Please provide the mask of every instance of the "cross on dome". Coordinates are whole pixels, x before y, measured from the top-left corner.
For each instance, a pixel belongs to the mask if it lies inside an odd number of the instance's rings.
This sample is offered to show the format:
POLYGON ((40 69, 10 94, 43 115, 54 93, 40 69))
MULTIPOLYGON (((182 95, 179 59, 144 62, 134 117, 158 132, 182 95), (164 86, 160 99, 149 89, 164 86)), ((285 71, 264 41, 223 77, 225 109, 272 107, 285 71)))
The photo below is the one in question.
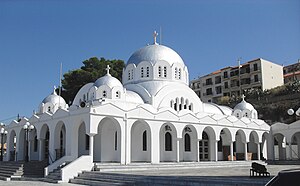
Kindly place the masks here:
POLYGON ((244 100, 246 96, 243 94, 241 97, 243 101, 244 101, 244 100))
POLYGON ((56 86, 54 86, 53 89, 53 95, 57 95, 56 90, 56 86))
POLYGON ((155 30, 153 34, 154 40, 154 44, 157 44, 156 39, 158 35, 158 34, 155 30))
POLYGON ((109 70, 111 69, 109 65, 108 64, 106 68, 107 74, 107 75, 111 75, 110 74, 109 70))

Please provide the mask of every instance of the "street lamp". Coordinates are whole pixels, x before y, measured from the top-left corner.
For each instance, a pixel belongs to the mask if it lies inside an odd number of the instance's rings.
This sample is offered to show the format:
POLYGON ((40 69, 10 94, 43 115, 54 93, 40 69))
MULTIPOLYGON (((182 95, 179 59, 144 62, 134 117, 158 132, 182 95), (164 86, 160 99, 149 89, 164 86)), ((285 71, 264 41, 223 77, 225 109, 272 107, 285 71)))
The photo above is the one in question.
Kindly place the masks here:
POLYGON ((0 161, 3 161, 4 147, 4 136, 7 135, 8 132, 4 129, 4 126, 6 126, 2 123, 0 123, 1 129, 0 128, 1 142, 1 150, 0 161))
POLYGON ((293 116, 291 115, 295 114, 295 122, 297 120, 297 116, 300 116, 300 106, 295 112, 292 108, 288 109, 287 113, 289 114, 287 115, 293 116))
POLYGON ((25 161, 28 162, 29 160, 29 155, 28 157, 29 151, 28 153, 29 141, 29 132, 33 130, 34 128, 34 126, 28 122, 26 122, 23 127, 24 131, 25 129, 25 133, 26 137, 25 135, 26 141, 26 148, 25 161))

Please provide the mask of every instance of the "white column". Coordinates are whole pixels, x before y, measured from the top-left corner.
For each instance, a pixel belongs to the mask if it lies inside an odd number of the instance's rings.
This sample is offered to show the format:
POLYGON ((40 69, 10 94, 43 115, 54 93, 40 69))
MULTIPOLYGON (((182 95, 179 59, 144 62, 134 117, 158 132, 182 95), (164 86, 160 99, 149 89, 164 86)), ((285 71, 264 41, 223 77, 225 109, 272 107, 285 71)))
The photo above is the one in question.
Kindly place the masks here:
POLYGON ((234 145, 233 140, 230 145, 230 157, 231 155, 230 160, 233 161, 234 160, 233 155, 233 143, 234 145))
MULTIPOLYGON (((158 164, 160 161, 160 143, 159 138, 160 140, 159 136, 160 135, 159 133, 159 129, 154 127, 153 127, 151 129, 151 163, 154 164, 158 164)), ((154 121, 153 124, 155 124, 154 121)))
POLYGON ((196 142, 197 140, 196 147, 196 157, 197 155, 196 159, 198 163, 200 161, 199 156, 199 141, 201 141, 197 139, 196 142))
POLYGON ((44 149, 44 145, 45 139, 40 139, 38 140, 39 150, 38 148, 39 154, 39 161, 42 161, 44 158, 44 152, 45 154, 44 149))
POLYGON ((215 144, 215 161, 218 161, 218 142, 216 139, 215 144))
POLYGON ((261 155, 260 144, 259 142, 257 145, 257 154, 258 160, 261 160, 260 153, 261 155))
POLYGON ((245 160, 248 161, 248 155, 247 152, 248 154, 247 149, 247 142, 245 142, 245 160))
POLYGON ((289 159, 292 160, 292 145, 290 141, 289 144, 289 159))
POLYGON ((176 143, 177 148, 176 155, 176 161, 179 162, 180 160, 179 161, 180 154, 179 156, 180 150, 179 148, 180 144, 180 138, 177 138, 176 143))
POLYGON ((89 154, 91 157, 93 163, 94 146, 94 137, 95 136, 91 135, 89 137, 89 154))

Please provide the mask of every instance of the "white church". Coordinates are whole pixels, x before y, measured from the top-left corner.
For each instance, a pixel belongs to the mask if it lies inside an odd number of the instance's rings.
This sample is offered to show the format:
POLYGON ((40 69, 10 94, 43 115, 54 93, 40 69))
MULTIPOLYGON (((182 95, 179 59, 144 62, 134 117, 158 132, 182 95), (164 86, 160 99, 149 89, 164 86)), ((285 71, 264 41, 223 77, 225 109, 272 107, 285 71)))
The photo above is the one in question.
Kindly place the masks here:
POLYGON ((203 103, 189 86, 189 76, 188 69, 180 55, 169 47, 156 43, 156 36, 154 36, 154 44, 146 46, 134 52, 128 60, 123 72, 122 82, 110 75, 110 69, 108 65, 106 75, 93 82, 85 85, 79 90, 70 108, 64 99, 58 95, 54 91, 40 103, 38 111, 29 118, 24 117, 17 121, 13 121, 4 128, 8 131, 7 138, 7 150, 4 157, 4 161, 16 161, 25 160, 26 156, 30 160, 49 161, 49 166, 45 168, 47 174, 66 162, 72 162, 62 169, 62 178, 66 181, 79 172, 85 170, 91 170, 95 162, 105 163, 110 162, 116 162, 122 164, 127 164, 139 162, 157 164, 164 162, 184 162, 253 160, 272 159, 274 152, 267 147, 272 138, 270 126, 262 120, 258 119, 258 114, 254 107, 244 99, 233 109, 211 103, 203 103), (25 137, 27 132, 29 137, 28 154, 25 137))

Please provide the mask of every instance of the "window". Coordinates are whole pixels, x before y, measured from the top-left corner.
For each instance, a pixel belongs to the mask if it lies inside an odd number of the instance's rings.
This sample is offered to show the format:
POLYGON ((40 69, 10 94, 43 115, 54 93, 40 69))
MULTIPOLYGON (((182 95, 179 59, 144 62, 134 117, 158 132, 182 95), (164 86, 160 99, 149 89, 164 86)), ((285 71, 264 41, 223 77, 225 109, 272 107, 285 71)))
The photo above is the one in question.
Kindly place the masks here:
POLYGON ((158 69, 158 77, 161 77, 161 66, 159 66, 158 69))
POLYGON ((90 140, 89 134, 88 136, 86 133, 85 138, 85 150, 89 150, 90 140))
POLYGON ((146 70, 146 77, 149 77, 149 67, 147 67, 146 70))
POLYGON ((51 111, 51 107, 49 105, 48 110, 49 113, 51 111))
POLYGON ((181 77, 181 68, 179 68, 178 73, 178 78, 180 81, 181 77))
POLYGON ((117 130, 115 133, 115 141, 114 146, 116 152, 117 150, 117 130))
POLYGON ((145 77, 144 76, 144 69, 145 68, 141 67, 141 78, 145 77))
POLYGON ((212 95, 212 88, 208 88, 207 90, 206 88, 206 95, 212 95))
POLYGON ((222 146, 223 142, 222 144, 222 137, 220 135, 220 140, 218 142, 218 152, 222 152, 222 151, 223 147, 222 149, 223 144, 222 146))
POLYGON ((177 66, 175 69, 175 79, 177 79, 177 66))
POLYGON ((120 96, 120 92, 118 90, 116 93, 116 98, 119 98, 120 96))
POLYGON ((167 67, 165 65, 164 70, 164 76, 166 79, 167 75, 167 67))
POLYGON ((256 71, 258 70, 258 64, 254 63, 256 64, 253 64, 253 70, 256 71))
POLYGON ((221 83, 221 76, 216 76, 215 79, 215 84, 217 84, 221 83))
POLYGON ((128 80, 132 79, 131 78, 131 74, 129 69, 128 74, 128 80))
POLYGON ((166 132, 165 135, 165 151, 172 151, 172 137, 170 133, 168 132, 166 132))
POLYGON ((216 94, 221 94, 222 92, 222 87, 220 86, 216 87, 215 88, 216 94))
POLYGON ((186 152, 190 152, 191 150, 191 143, 190 136, 187 132, 184 137, 185 143, 184 142, 185 146, 186 147, 184 147, 186 152))
POLYGON ((102 92, 102 95, 105 99, 107 96, 107 94, 105 90, 102 92))
POLYGON ((143 151, 147 151, 147 133, 146 129, 143 133, 142 139, 143 137, 142 141, 143 140, 142 142, 143 146, 142 145, 143 151))
POLYGON ((206 85, 212 85, 212 79, 210 78, 208 79, 206 79, 206 85))
POLYGON ((224 73, 223 71, 223 76, 224 78, 228 78, 228 72, 226 70, 224 73))
POLYGON ((259 80, 258 79, 258 75, 254 75, 254 82, 258 82, 259 80))
POLYGON ((225 82, 224 84, 224 88, 227 89, 228 89, 228 82, 225 82))

